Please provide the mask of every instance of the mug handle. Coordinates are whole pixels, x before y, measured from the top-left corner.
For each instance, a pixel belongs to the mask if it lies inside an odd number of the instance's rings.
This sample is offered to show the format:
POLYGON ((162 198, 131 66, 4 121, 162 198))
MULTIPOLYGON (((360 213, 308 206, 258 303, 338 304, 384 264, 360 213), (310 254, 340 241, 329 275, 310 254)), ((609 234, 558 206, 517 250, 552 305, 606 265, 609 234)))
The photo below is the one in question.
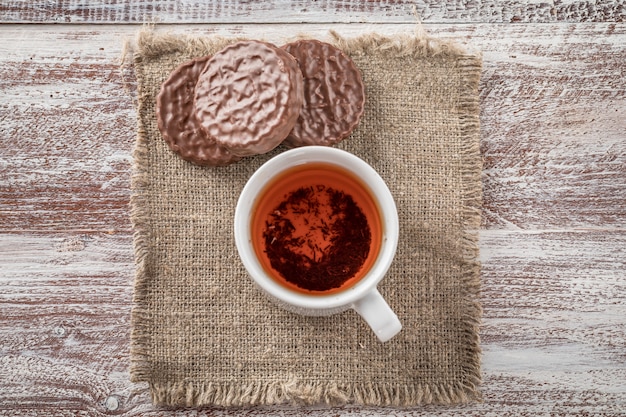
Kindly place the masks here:
POLYGON ((375 287, 362 298, 355 302, 352 307, 367 323, 372 329, 381 342, 386 342, 396 335, 403 328, 397 316, 389 306, 375 287))

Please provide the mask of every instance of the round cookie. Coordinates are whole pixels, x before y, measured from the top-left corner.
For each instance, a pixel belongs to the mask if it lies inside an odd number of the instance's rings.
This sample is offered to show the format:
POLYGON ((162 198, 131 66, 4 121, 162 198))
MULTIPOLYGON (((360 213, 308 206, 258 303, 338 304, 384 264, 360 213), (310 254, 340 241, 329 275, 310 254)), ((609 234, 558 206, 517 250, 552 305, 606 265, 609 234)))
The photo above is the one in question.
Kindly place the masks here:
POLYGON ((218 143, 227 148, 235 155, 244 156, 265 153, 273 149, 283 141, 295 124, 303 102, 303 78, 297 63, 293 57, 283 50, 268 43, 257 41, 242 41, 222 49, 210 59, 198 79, 195 94, 195 114, 205 132, 216 139, 218 143))
POLYGON ((165 141, 172 150, 185 160, 203 166, 224 166, 242 159, 234 155, 227 149, 217 144, 215 139, 206 134, 201 128, 195 116, 193 100, 197 79, 210 57, 206 56, 186 62, 176 68, 162 85, 157 97, 156 108, 158 127, 165 141))
POLYGON ((294 147, 309 145, 323 145, 328 146, 336 144, 349 135, 358 124, 364 111, 365 97, 365 90, 361 75, 354 62, 339 49, 329 44, 316 40, 300 40, 285 45, 281 47, 295 57, 298 62, 304 78, 304 104, 294 128, 284 142, 287 146, 294 147))

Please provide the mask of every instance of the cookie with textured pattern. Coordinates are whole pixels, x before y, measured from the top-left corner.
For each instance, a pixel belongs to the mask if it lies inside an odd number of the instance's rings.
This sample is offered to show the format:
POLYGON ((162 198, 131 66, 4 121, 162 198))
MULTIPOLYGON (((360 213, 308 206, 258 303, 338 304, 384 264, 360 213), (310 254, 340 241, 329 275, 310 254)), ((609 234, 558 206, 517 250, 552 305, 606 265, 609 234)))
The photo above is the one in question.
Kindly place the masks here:
POLYGON ((195 92, 195 115, 206 134, 215 138, 218 143, 231 151, 235 155, 243 156, 266 153, 280 144, 291 131, 297 120, 303 101, 303 79, 297 62, 289 53, 269 43, 258 41, 242 41, 225 48, 213 55, 199 77, 195 92))
POLYGON ((352 60, 339 49, 327 43, 310 39, 289 43, 281 47, 297 59, 304 78, 304 104, 294 128, 284 142, 287 146, 294 147, 309 145, 323 145, 328 146, 336 144, 348 136, 358 124, 364 111, 365 99, 365 89, 360 72, 352 60))
POLYGON ((201 127, 195 115, 193 101, 197 80, 199 75, 210 57, 206 56, 188 61, 176 68, 162 85, 156 101, 156 110, 158 127, 164 140, 172 150, 185 160, 203 166, 224 166, 237 161, 241 158, 233 154, 226 148, 218 144, 215 139, 206 133, 201 127))

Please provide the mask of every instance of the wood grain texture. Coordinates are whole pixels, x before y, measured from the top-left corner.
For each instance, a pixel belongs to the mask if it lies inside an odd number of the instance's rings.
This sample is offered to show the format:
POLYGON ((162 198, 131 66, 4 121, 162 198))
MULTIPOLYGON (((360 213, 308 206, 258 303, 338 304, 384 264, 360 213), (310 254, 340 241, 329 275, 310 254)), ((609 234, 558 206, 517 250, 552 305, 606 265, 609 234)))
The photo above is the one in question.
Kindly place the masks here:
MULTIPOLYGON (((482 329, 484 403, 455 407, 423 407, 407 410, 364 408, 282 408, 242 410, 166 410, 151 406, 146 385, 129 383, 129 326, 134 266, 128 209, 131 156, 135 132, 133 98, 118 69, 123 40, 138 29, 129 25, 0 25, 0 132, 0 271, 0 415, 142 415, 332 416, 339 415, 436 416, 625 415, 626 405, 626 85, 626 24, 582 23, 576 24, 427 25, 426 29, 435 36, 455 38, 483 51, 484 69, 480 87, 485 199, 481 249, 484 317, 482 329)), ((279 41, 295 34, 292 25, 240 25, 180 26, 177 31, 263 37, 279 41)), ((389 34, 413 31, 413 24, 339 24, 332 27, 348 37, 372 30, 389 34)), ((297 30, 325 37, 328 24, 300 25, 297 30)))
POLYGON ((124 39, 123 35, 95 35, 92 30, 72 31, 58 34, 54 28, 32 30, 26 27, 17 29, 2 27, 0 31, 5 42, 0 47, 1 94, 9 99, 0 104, 0 133, 3 145, 1 160, 2 184, 0 191, 3 221, 0 227, 4 232, 101 231, 129 230, 128 217, 130 150, 134 141, 136 125, 134 107, 120 75, 120 49, 124 39))
POLYGON ((18 23, 132 23, 153 22, 162 24, 201 23, 258 23, 268 21, 276 23, 414 23, 416 13, 421 19, 430 23, 541 22, 623 22, 626 18, 626 7, 621 0, 563 0, 549 1, 519 0, 457 0, 444 2, 436 0, 323 0, 315 1, 303 0, 239 1, 231 0, 208 2, 200 2, 188 0, 142 0, 133 2, 118 0, 87 2, 75 0, 9 0, 0 4, 0 21, 18 23))
MULTIPOLYGON (((624 65, 626 61, 625 25, 593 25, 593 34, 583 25, 566 25, 538 31, 536 26, 519 26, 514 37, 507 36, 493 44, 481 44, 485 52, 485 61, 480 91, 486 201, 484 207, 485 226, 518 229, 548 229, 623 226, 626 214, 626 95, 624 65)), ((500 28, 492 27, 488 38, 495 39, 500 28)))

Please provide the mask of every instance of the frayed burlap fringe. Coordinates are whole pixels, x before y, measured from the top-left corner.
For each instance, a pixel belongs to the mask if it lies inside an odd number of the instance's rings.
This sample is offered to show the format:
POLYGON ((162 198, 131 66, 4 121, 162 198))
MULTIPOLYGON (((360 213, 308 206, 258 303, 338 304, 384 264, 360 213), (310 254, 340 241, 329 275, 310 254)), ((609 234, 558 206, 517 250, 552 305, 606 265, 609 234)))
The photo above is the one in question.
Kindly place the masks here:
POLYGON ((320 382, 314 385, 299 382, 294 379, 283 382, 257 382, 244 386, 237 384, 224 384, 181 382, 175 383, 150 383, 153 404, 164 405, 176 404, 182 406, 194 407, 200 404, 213 404, 225 407, 247 407, 272 404, 285 404, 300 406, 324 404, 334 406, 352 403, 368 406, 403 407, 419 404, 457 404, 470 402, 476 399, 469 386, 461 384, 431 386, 427 385, 422 386, 383 384, 367 381, 356 384, 347 385, 329 381, 320 382))
MULTIPOLYGON (((465 57, 470 59, 476 59, 476 55, 466 55, 464 49, 455 42, 430 37, 422 30, 417 29, 415 34, 399 34, 391 37, 375 33, 371 33, 350 39, 343 37, 333 30, 329 30, 329 39, 325 39, 349 54, 360 54, 370 52, 383 53, 392 57, 399 57, 410 56, 420 58, 440 55, 444 56, 465 57)), ((200 37, 191 35, 164 33, 157 33, 150 27, 146 27, 139 32, 134 43, 126 42, 123 55, 129 50, 140 51, 141 57, 150 58, 173 52, 185 54, 193 54, 199 50, 205 50, 218 49, 228 44, 236 42, 245 38, 216 36, 208 37, 200 37)), ((308 34, 299 34, 292 39, 302 39, 309 38, 308 34)))
POLYGON ((480 369, 480 344, 479 331, 482 309, 479 301, 480 281, 479 244, 479 229, 481 222, 482 192, 481 180, 482 170, 482 159, 480 155, 479 130, 479 98, 477 93, 481 69, 480 62, 474 56, 461 55, 457 60, 457 64, 462 70, 463 93, 460 98, 458 117, 460 121, 461 135, 463 147, 461 151, 462 163, 462 199, 463 205, 461 214, 463 227, 461 250, 462 259, 461 264, 462 276, 464 284, 462 297, 465 304, 463 320, 465 327, 464 333, 466 338, 467 355, 464 367, 468 385, 461 388, 469 391, 476 399, 482 398, 477 388, 481 380, 480 369))
MULTIPOLYGON (((432 56, 453 56, 462 76, 462 92, 457 115, 460 122, 462 170, 462 223, 464 227, 461 246, 461 263, 463 286, 462 330, 465 356, 462 367, 463 375, 458 381, 444 384, 393 384, 367 380, 349 383, 321 380, 313 383, 292 377, 280 380, 222 383, 191 381, 161 381, 154 375, 151 353, 153 349, 150 306, 145 303, 148 283, 153 275, 151 255, 147 242, 151 239, 151 216, 145 199, 150 180, 147 170, 149 159, 145 126, 139 119, 136 145, 133 154, 135 163, 132 179, 131 216, 134 232, 136 275, 131 340, 131 379, 136 382, 145 381, 149 382, 153 402, 157 404, 188 406, 214 405, 219 406, 247 406, 281 404, 307 405, 322 403, 331 405, 350 404, 405 407, 420 404, 454 404, 480 400, 480 348, 479 331, 481 308, 478 299, 480 289, 478 253, 478 231, 480 224, 482 164, 479 147, 478 97, 476 93, 481 69, 480 59, 475 55, 465 54, 461 48, 452 42, 433 39, 424 34, 388 37, 371 33, 354 39, 346 39, 331 31, 329 40, 350 55, 355 56, 374 51, 395 57, 402 56, 422 58, 432 56)), ((205 38, 175 34, 158 34, 148 29, 140 32, 133 47, 135 67, 138 79, 142 80, 142 59, 155 57, 168 52, 179 52, 190 56, 207 49, 218 49, 238 39, 217 37, 205 38)), ((139 81, 137 93, 139 105, 155 98, 146 96, 139 81)))
POLYGON ((374 33, 367 34, 362 36, 350 39, 343 38, 336 31, 330 31, 331 41, 339 48, 349 54, 361 54, 369 52, 375 52, 384 54, 391 57, 404 57, 409 56, 419 58, 441 55, 444 56, 458 56, 464 54, 462 48, 454 42, 430 37, 420 30, 416 30, 416 34, 400 34, 390 37, 374 33))
MULTIPOLYGON (((131 180, 131 187, 133 191, 130 201, 132 226, 134 231, 133 240, 135 251, 135 262, 136 266, 133 305, 131 316, 131 361, 130 372, 132 381, 144 381, 149 379, 151 340, 149 327, 150 319, 150 313, 142 301, 146 298, 147 279, 150 275, 147 270, 149 263, 147 259, 149 255, 148 246, 146 242, 149 236, 150 213, 147 213, 144 193, 148 185, 149 179, 145 169, 147 159, 146 132, 138 117, 137 138, 133 154, 134 165, 131 180)), ((140 103, 147 99, 140 83, 138 83, 137 91, 138 101, 140 103)), ((133 56, 136 72, 141 70, 141 57, 138 53, 133 56)), ((137 74, 137 78, 141 78, 142 74, 137 74)))

